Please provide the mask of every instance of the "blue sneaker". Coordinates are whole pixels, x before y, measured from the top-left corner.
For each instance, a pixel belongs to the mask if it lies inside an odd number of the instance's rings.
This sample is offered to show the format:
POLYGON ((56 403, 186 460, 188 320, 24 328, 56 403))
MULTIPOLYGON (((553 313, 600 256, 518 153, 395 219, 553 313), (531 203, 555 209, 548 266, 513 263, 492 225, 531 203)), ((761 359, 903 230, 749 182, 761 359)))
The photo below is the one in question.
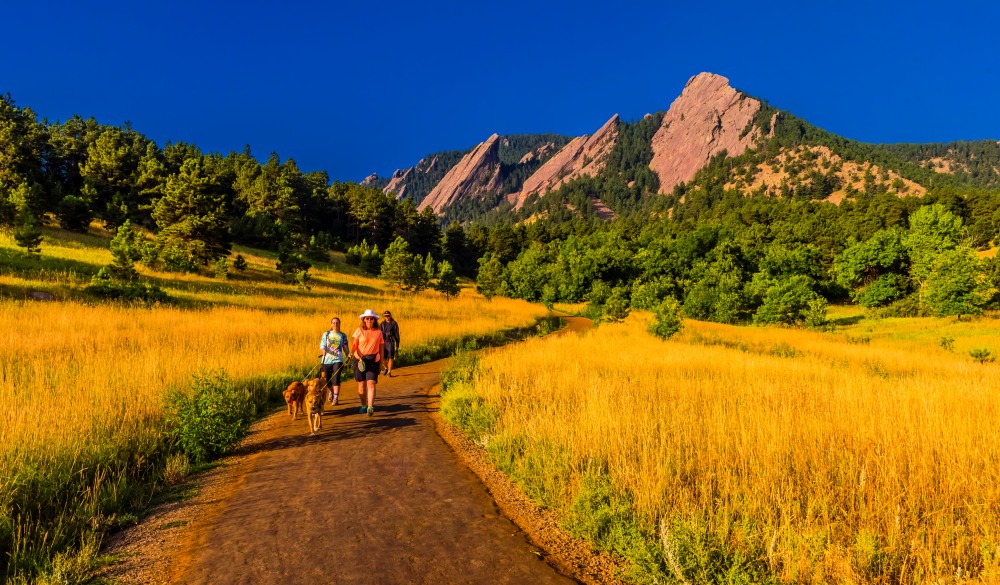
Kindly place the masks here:
POLYGON ((367 408, 363 405, 362 405, 359 410, 359 414, 364 414, 367 412, 367 408))

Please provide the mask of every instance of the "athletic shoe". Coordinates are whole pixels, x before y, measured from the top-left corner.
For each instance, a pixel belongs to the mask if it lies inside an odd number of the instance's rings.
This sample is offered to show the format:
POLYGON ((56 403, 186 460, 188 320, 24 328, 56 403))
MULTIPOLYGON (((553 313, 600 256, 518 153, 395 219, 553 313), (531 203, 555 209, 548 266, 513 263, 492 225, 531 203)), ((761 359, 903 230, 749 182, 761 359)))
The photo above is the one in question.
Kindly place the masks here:
POLYGON ((367 412, 367 408, 365 406, 361 406, 359 410, 359 414, 363 414, 367 412))
POLYGON ((332 402, 333 405, 339 405, 339 398, 335 397, 332 402))
POLYGON ((387 371, 386 374, 389 377, 393 377, 392 373, 391 371, 387 371))
POLYGON ((373 416, 374 412, 374 407, 370 406, 367 409, 367 414, 369 417, 373 416))

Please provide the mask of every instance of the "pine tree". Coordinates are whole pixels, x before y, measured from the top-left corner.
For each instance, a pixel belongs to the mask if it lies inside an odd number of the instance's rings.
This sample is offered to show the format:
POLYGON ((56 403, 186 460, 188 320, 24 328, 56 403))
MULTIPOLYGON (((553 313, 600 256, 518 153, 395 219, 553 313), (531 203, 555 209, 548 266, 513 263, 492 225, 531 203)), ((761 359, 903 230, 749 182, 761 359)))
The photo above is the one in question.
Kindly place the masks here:
POLYGON ((386 249, 380 275, 391 284, 401 286, 405 281, 413 263, 414 257, 409 251, 409 244, 401 237, 397 237, 386 249))
POLYGON ((489 300, 494 296, 501 294, 504 287, 504 274, 503 267, 499 259, 492 254, 488 254, 479 260, 480 268, 477 277, 477 291, 489 300))
POLYGON ((134 281, 139 277, 134 265, 142 256, 142 246, 144 239, 141 233, 133 227, 127 219, 118 229, 116 234, 110 243, 110 250, 114 259, 109 267, 114 278, 128 282, 134 281))
POLYGON ((443 294, 448 298, 458 295, 460 290, 458 282, 458 276, 449 262, 446 260, 441 262, 437 281, 434 285, 434 289, 443 294))
POLYGON ((37 220, 33 214, 28 210, 24 210, 21 215, 20 226, 15 232, 14 236, 17 246, 24 248, 32 256, 40 254, 40 247, 42 240, 42 233, 37 220))
POLYGON ((156 240, 160 247, 193 265, 206 265, 210 262, 229 253, 231 236, 225 213, 225 202, 215 178, 206 175, 201 158, 190 158, 184 161, 178 174, 168 177, 163 196, 155 205, 152 215, 160 230, 156 240))

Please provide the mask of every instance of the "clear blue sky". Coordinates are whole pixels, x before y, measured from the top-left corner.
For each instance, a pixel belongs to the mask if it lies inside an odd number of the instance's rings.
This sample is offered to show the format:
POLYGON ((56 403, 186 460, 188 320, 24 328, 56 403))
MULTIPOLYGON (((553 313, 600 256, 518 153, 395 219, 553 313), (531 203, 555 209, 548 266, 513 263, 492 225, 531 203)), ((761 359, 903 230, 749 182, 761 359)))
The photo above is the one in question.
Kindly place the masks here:
POLYGON ((1000 137, 1000 3, 982 2, 703 2, 447 2, 170 2, 14 2, 4 7, 4 49, 0 61, 0 90, 52 121, 78 114, 113 125, 127 121, 162 145, 167 140, 193 142, 207 151, 229 152, 250 144, 258 159, 273 151, 296 160, 304 170, 327 169, 333 179, 359 180, 374 170, 384 176, 434 151, 469 147, 492 134, 551 132, 574 135, 592 132, 615 112, 630 120, 668 107, 691 75, 708 70, 730 78, 732 85, 843 136, 871 142, 923 142, 1000 137))

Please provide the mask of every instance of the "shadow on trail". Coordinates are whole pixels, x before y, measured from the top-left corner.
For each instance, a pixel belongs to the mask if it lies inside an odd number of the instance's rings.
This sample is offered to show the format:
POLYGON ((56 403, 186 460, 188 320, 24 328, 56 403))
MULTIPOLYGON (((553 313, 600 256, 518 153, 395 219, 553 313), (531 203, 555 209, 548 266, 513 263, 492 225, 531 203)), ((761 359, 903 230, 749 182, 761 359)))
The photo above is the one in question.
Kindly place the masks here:
MULTIPOLYGON (((417 420, 411 417, 389 417, 377 415, 371 418, 360 414, 355 414, 360 420, 335 421, 324 420, 324 426, 316 435, 310 435, 305 419, 301 418, 294 424, 301 425, 301 429, 290 429, 295 434, 272 438, 238 451, 235 452, 241 456, 270 451, 278 451, 318 444, 324 444, 353 439, 368 435, 393 431, 417 425, 417 420)), ((385 407, 381 412, 388 412, 391 408, 385 407)), ((324 418, 328 419, 331 415, 327 414, 324 418)))

